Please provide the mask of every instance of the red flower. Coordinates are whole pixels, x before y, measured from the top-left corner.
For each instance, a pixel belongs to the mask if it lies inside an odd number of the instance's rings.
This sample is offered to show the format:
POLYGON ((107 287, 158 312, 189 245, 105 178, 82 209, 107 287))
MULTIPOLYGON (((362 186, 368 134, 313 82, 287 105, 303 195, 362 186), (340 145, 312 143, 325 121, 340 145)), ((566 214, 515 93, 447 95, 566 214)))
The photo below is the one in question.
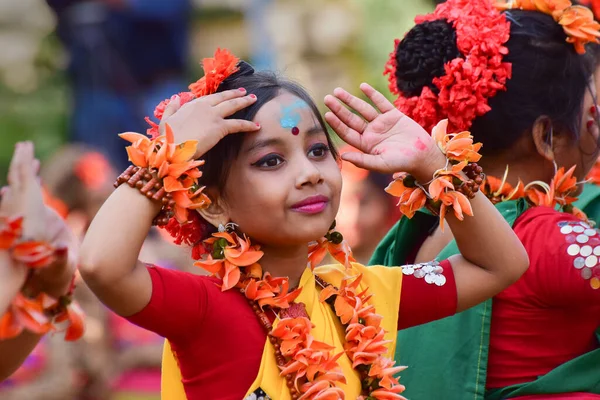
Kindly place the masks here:
POLYGON ((498 91, 506 89, 506 81, 511 77, 511 64, 501 61, 508 51, 504 45, 509 39, 510 27, 505 15, 496 10, 490 0, 449 0, 437 6, 435 12, 415 19, 417 24, 427 21, 446 20, 456 29, 457 46, 462 56, 446 63, 444 75, 433 79, 433 84, 438 88, 439 94, 435 94, 429 87, 425 86, 419 96, 406 97, 398 90, 395 76, 397 68, 395 53, 400 41, 395 41, 394 49, 384 70, 384 75, 388 75, 389 87, 393 95, 399 96, 395 102, 396 107, 429 131, 441 120, 447 118, 450 124, 450 130, 455 132, 466 130, 470 127, 474 118, 486 114, 490 109, 488 102, 498 91))
POLYGON ((213 58, 205 58, 202 63, 205 75, 196 82, 191 84, 189 88, 196 97, 206 96, 205 95, 216 93, 219 86, 225 79, 238 70, 237 64, 239 63, 239 59, 226 49, 222 49, 218 48, 215 53, 213 58))

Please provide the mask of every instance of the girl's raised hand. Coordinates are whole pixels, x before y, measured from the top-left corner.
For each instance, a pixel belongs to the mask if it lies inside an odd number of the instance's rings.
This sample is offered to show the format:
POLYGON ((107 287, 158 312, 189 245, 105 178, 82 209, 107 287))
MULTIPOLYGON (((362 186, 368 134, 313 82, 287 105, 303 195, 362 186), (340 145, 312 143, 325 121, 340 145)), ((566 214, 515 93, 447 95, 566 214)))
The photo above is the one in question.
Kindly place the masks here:
POLYGON ((193 100, 181 106, 178 97, 171 101, 164 111, 159 127, 160 134, 164 133, 165 125, 169 124, 173 132, 176 144, 189 140, 198 140, 197 151, 194 158, 199 158, 214 146, 227 135, 233 133, 258 131, 261 127, 252 121, 237 119, 224 119, 253 104, 257 99, 254 94, 246 95, 246 90, 241 88, 213 94, 193 100))
POLYGON ((421 182, 429 181, 437 169, 444 167, 445 163, 445 157, 425 130, 414 121, 402 113, 379 92, 364 82, 359 87, 377 108, 340 88, 335 89, 332 95, 325 96, 325 104, 332 111, 325 114, 326 121, 344 141, 361 151, 363 153, 351 152, 342 154, 343 159, 352 163, 359 167, 384 173, 407 172, 413 175, 421 182), (355 110, 357 114, 350 111, 344 104, 355 110))

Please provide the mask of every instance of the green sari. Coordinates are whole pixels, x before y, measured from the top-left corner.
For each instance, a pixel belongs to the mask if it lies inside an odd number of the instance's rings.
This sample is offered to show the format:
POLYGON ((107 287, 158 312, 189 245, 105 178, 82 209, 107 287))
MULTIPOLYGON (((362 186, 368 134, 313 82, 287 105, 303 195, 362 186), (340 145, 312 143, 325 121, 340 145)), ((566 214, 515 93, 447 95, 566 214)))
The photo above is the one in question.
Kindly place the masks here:
MULTIPOLYGON (((486 392, 487 365, 492 303, 490 299, 466 311, 441 320, 399 331, 395 358, 400 365, 409 365, 408 369, 402 372, 402 381, 407 387, 405 394, 408 398, 423 400, 440 398, 446 400, 496 400, 528 395, 575 392, 600 393, 600 349, 593 351, 562 365, 533 382, 486 392)), ((411 219, 403 218, 391 229, 375 251, 369 264, 390 266, 406 264, 407 258, 437 224, 437 218, 424 211, 418 213, 411 219)), ((600 216, 600 187, 587 185, 576 206, 589 213, 590 218, 600 216)), ((516 220, 528 207, 524 199, 496 204, 497 208, 508 223, 512 226, 516 220)), ((459 253, 456 242, 452 241, 436 257, 440 260, 459 253)))

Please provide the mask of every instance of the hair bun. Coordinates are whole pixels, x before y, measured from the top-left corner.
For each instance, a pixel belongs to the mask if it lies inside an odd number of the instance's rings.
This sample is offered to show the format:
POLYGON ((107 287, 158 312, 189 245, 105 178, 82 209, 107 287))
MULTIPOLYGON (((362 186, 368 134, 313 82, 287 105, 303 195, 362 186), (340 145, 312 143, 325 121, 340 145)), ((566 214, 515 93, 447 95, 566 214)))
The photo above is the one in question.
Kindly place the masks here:
POLYGON ((433 83, 433 79, 445 75, 444 65, 448 62, 461 56, 456 43, 456 32, 452 25, 444 19, 439 20, 422 22, 411 29, 397 47, 395 53, 395 58, 397 65, 395 76, 398 90, 406 97, 419 96, 424 86, 429 87, 434 93, 438 94, 439 90, 433 83))

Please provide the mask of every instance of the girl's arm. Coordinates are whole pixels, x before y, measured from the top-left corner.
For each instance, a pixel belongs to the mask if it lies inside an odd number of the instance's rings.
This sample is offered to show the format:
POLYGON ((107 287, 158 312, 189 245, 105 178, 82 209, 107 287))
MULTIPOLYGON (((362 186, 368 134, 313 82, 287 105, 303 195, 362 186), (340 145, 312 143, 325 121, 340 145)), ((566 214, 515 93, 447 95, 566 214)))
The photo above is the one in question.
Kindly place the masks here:
MULTIPOLYGON (((327 121, 341 138, 364 153, 347 153, 341 156, 359 167, 390 174, 401 171, 407 171, 420 182, 429 182, 436 170, 446 167, 446 158, 431 137, 415 122, 395 108, 384 96, 367 84, 362 84, 361 89, 379 110, 362 100, 341 89, 336 89, 333 96, 327 96, 324 101, 331 111, 325 115, 327 121), (359 115, 354 114, 341 104, 339 100, 357 111, 359 115)), ((449 212, 446 217, 461 253, 450 258, 455 277, 458 303, 456 311, 461 311, 492 297, 516 281, 527 270, 529 263, 527 253, 512 229, 488 199, 479 192, 471 202, 474 217, 465 217, 464 221, 459 221, 449 212)))
MULTIPOLYGON (((107 200, 96 215, 86 234, 81 250, 80 269, 83 278, 89 287, 105 304, 119 315, 130 316, 142 310, 150 301, 152 294, 152 280, 146 267, 137 260, 144 241, 151 227, 152 221, 160 209, 160 203, 149 200, 137 190, 121 184, 107 200)), ((171 101, 164 114, 161 124, 170 123, 177 143, 189 140, 198 140, 197 159, 225 136, 231 133, 255 131, 259 129, 253 122, 224 118, 252 104, 257 98, 245 95, 244 89, 223 92, 203 97, 186 104, 179 109, 178 101, 171 101)))

